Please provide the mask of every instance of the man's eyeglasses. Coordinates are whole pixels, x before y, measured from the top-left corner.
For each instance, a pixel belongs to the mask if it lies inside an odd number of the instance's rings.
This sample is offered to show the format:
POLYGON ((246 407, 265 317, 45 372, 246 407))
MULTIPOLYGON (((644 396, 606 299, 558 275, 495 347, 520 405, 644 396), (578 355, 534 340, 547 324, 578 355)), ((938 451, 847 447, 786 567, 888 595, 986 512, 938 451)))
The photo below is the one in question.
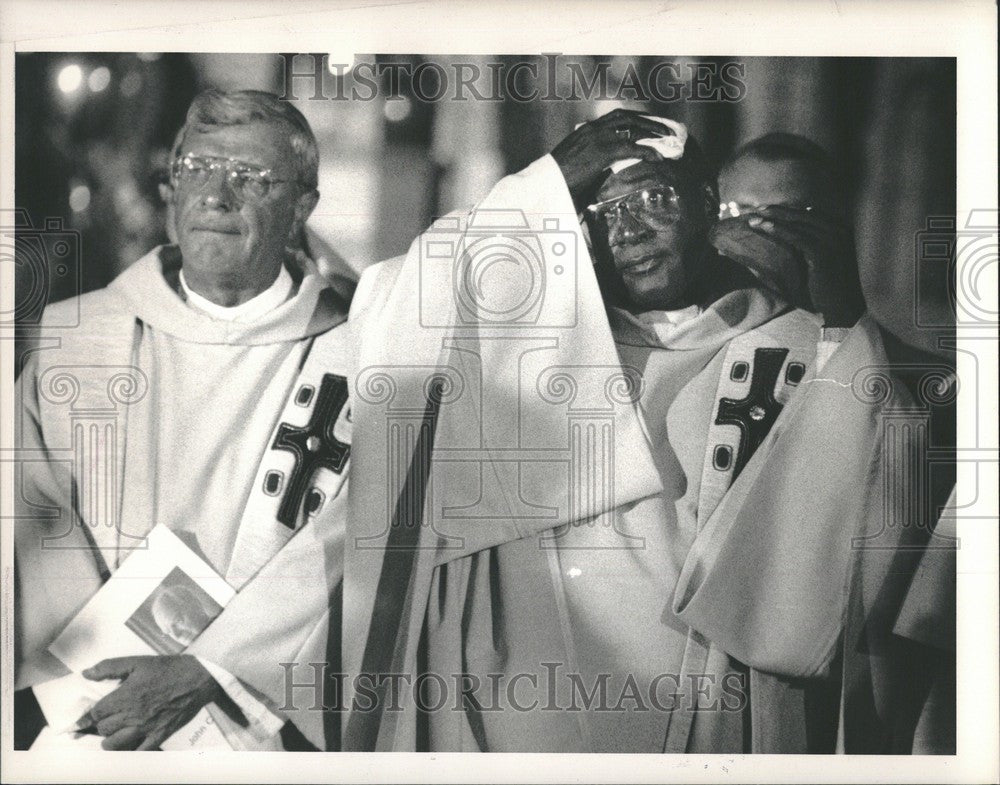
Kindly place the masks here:
MULTIPOLYGON (((718 216, 719 220, 746 216, 767 207, 767 205, 755 205, 744 204, 734 201, 720 203, 718 216)), ((814 208, 810 205, 788 204, 779 204, 774 205, 806 211, 812 211, 814 208)))
POLYGON ((680 198, 670 185, 650 188, 643 188, 615 198, 589 205, 586 209, 588 217, 595 220, 598 225, 607 231, 626 215, 654 230, 678 219, 681 215, 680 198))
POLYGON ((249 163, 230 158, 188 155, 176 158, 171 167, 171 174, 175 184, 180 183, 197 188, 203 187, 218 169, 226 172, 226 182, 230 190, 241 200, 259 200, 265 198, 274 183, 297 182, 291 179, 282 179, 274 177, 271 169, 264 169, 249 163))

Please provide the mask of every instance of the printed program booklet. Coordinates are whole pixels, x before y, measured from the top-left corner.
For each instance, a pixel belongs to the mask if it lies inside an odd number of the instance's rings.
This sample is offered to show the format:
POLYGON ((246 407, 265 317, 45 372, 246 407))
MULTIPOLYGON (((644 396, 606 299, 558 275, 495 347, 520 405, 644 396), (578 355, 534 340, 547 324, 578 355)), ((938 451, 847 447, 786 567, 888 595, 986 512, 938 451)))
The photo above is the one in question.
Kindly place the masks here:
MULTIPOLYGON (((210 565, 163 525, 156 525, 48 648, 71 671, 69 675, 33 687, 48 724, 32 749, 57 746, 68 743, 100 749, 101 736, 76 733, 76 722, 89 708, 119 685, 119 680, 90 681, 80 672, 104 659, 130 656, 181 653, 214 619, 236 593, 210 565)), ((221 710, 211 703, 200 710, 192 720, 160 746, 163 750, 208 749, 231 749, 231 745, 217 723, 221 710)))

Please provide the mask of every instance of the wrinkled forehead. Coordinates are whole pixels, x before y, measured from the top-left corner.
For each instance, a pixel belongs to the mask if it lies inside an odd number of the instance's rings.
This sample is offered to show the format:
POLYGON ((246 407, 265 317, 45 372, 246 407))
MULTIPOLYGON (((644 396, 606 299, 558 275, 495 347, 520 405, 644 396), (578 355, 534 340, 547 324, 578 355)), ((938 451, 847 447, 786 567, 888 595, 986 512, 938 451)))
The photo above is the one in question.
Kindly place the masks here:
POLYGON ((672 161, 649 162, 642 161, 609 176, 602 185, 597 194, 598 201, 614 199, 640 189, 670 186, 680 191, 685 182, 682 173, 672 161))
POLYGON ((189 154, 233 158, 255 164, 265 168, 274 168, 294 162, 294 153, 286 129, 279 124, 261 120, 257 120, 246 123, 215 126, 197 126, 187 129, 180 147, 180 154, 189 154))

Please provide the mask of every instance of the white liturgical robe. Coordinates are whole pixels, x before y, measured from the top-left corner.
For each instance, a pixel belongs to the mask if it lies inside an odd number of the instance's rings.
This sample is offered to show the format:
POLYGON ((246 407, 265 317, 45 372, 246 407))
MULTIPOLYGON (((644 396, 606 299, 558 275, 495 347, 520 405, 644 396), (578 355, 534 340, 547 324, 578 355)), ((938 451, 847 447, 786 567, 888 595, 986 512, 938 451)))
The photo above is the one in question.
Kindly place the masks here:
POLYGON ((283 270, 271 288, 237 309, 207 308, 179 279, 179 254, 169 246, 141 258, 105 289, 50 307, 50 313, 79 308, 79 327, 60 336, 60 346, 34 351, 19 378, 22 447, 48 459, 24 463, 16 532, 18 687, 57 677, 64 669, 45 649, 67 622, 155 525, 166 525, 239 591, 213 623, 189 646, 253 721, 235 746, 266 747, 286 719, 292 719, 315 746, 325 748, 321 712, 276 711, 285 703, 283 664, 325 657, 330 599, 339 583, 350 440, 346 401, 348 356, 346 308, 313 270, 283 270), (308 450, 296 452, 296 436, 315 432, 321 459, 310 463, 308 450))
POLYGON ((415 242, 406 256, 365 271, 352 307, 361 344, 354 400, 355 467, 345 562, 343 656, 348 679, 389 686, 357 691, 344 727, 344 749, 485 751, 800 752, 850 748, 865 723, 893 725, 894 703, 863 677, 885 649, 880 603, 900 570, 895 548, 918 528, 886 527, 882 416, 906 398, 899 387, 867 398, 858 373, 886 365, 877 329, 866 317, 819 370, 820 320, 760 288, 731 291, 698 313, 632 315, 605 307, 573 204, 556 163, 548 156, 500 182, 475 210, 442 218, 415 242), (847 719, 839 715, 841 669, 854 690, 847 719), (415 679, 424 692, 399 688, 415 679))

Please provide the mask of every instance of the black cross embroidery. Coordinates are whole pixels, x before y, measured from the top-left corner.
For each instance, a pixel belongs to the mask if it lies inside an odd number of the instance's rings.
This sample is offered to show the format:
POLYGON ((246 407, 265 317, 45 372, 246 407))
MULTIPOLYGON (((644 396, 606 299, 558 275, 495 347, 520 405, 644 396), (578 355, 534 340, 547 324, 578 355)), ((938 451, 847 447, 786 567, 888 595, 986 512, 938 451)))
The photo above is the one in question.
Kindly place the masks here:
POLYGON ((733 472, 734 481, 769 432, 783 407, 774 397, 774 389, 782 366, 789 350, 776 348, 764 349, 755 350, 750 387, 746 397, 742 399, 721 398, 715 425, 727 424, 736 425, 740 431, 740 439, 733 472))
POLYGON ((348 398, 347 378, 338 375, 324 374, 313 412, 307 425, 303 429, 283 422, 280 425, 271 449, 290 451, 295 457, 295 464, 288 481, 277 515, 278 520, 287 527, 294 528, 302 502, 314 472, 319 468, 326 468, 338 474, 343 471, 350 453, 350 445, 338 441, 334 434, 334 427, 340 413, 348 398))

